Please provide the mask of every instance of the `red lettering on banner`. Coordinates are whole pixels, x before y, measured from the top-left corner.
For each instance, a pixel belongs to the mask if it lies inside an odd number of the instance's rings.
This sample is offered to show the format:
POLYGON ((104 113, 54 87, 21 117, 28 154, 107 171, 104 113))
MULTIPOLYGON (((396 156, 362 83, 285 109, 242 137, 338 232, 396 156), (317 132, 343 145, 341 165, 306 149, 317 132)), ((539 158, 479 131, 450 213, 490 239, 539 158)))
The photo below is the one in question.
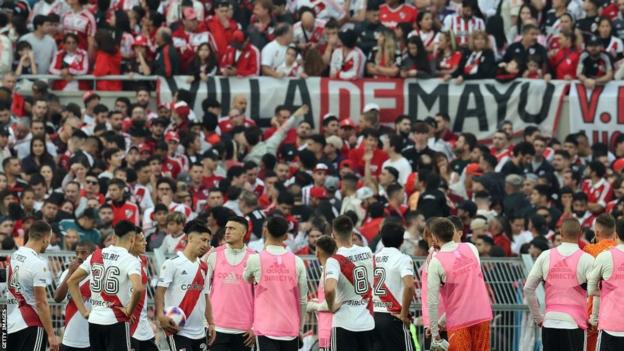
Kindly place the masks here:
POLYGON ((370 81, 363 80, 355 81, 344 81, 321 78, 320 118, 330 112, 337 113, 339 119, 350 118, 355 122, 358 123, 360 115, 365 105, 369 103, 375 103, 380 106, 381 123, 393 123, 398 115, 405 113, 404 108, 403 80, 386 79, 370 81))
POLYGON ((620 86, 619 88, 618 86, 617 103, 617 123, 620 124, 624 124, 624 86, 620 86))
POLYGON ((591 99, 592 100, 588 101, 587 96, 587 91, 584 85, 577 83, 576 87, 579 98, 579 104, 583 121, 585 123, 594 123, 597 108, 599 99, 601 94, 604 89, 604 86, 596 86, 593 90, 591 95, 591 99))

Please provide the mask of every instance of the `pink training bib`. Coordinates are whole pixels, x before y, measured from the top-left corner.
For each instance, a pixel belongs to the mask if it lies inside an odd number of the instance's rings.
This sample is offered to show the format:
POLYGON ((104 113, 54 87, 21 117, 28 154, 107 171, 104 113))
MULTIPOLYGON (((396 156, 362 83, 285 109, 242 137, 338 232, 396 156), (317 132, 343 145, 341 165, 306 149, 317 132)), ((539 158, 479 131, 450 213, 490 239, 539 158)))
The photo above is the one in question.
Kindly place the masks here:
MULTIPOLYGON (((320 311, 316 313, 317 319, 317 323, 319 347, 324 348, 329 348, 331 339, 332 319, 332 313, 328 312, 322 312, 320 311)), ((317 299, 321 302, 325 300, 323 285, 322 283, 325 279, 325 274, 323 273, 322 279, 319 284, 317 291, 317 299)))
MULTIPOLYGON (((423 323, 425 327, 430 327, 427 291, 427 284, 428 274, 427 272, 429 263, 432 257, 434 257, 437 252, 433 251, 429 255, 424 263, 421 268, 421 297, 422 313, 423 323)), ((445 314, 446 310, 441 296, 439 296, 438 313, 439 317, 445 314)))
POLYGON ((578 281, 576 272, 579 261, 584 252, 579 249, 570 256, 562 256, 556 248, 550 250, 550 256, 549 271, 545 281, 546 301, 545 312, 562 312, 570 315, 576 322, 579 327, 583 329, 587 329, 587 314, 586 310, 587 298, 586 291, 581 288, 578 281))
POLYGON ((624 302, 623 296, 624 292, 624 253, 617 248, 613 248, 608 251, 611 252, 613 269, 610 278, 602 281, 599 316, 599 329, 615 332, 624 332, 624 302))
POLYGON ((225 253, 225 247, 222 246, 216 249, 216 264, 213 274, 212 287, 210 297, 216 326, 221 328, 232 329, 247 331, 252 327, 253 321, 253 303, 254 301, 252 284, 243 279, 243 272, 249 256, 254 251, 248 248, 243 259, 238 265, 231 265, 227 260, 225 253))
POLYGON ((436 254, 436 258, 440 261, 445 272, 446 280, 440 290, 441 298, 445 302, 447 321, 447 330, 451 331, 470 326, 492 319, 491 303, 487 291, 479 262, 468 245, 460 242, 456 250, 448 252, 441 251, 436 254))
POLYGON ((257 335, 263 335, 279 337, 297 337, 299 333, 300 321, 299 292, 296 269, 295 255, 289 252, 279 255, 273 255, 265 250, 260 253, 261 271, 260 281, 255 290, 254 313, 254 330, 257 335))

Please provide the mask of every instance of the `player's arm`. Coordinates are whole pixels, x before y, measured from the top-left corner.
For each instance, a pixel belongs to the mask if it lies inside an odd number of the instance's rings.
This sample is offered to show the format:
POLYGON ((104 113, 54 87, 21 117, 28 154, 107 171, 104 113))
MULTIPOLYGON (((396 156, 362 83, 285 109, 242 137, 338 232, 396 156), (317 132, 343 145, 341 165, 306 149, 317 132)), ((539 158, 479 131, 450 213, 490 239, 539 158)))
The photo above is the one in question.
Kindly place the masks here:
POLYGON ((336 292, 337 284, 340 272, 340 267, 338 261, 332 258, 328 258, 325 265, 325 274, 324 289, 325 299, 329 311, 334 312, 338 309, 335 307, 336 298, 336 292))
POLYGON ((173 280, 173 276, 175 272, 175 268, 170 265, 171 260, 168 260, 163 263, 154 296, 154 300, 156 313, 156 316, 162 329, 169 333, 173 334, 177 333, 179 329, 175 322, 164 314, 164 297, 166 292, 173 280))
POLYGON ((128 276, 131 283, 132 289, 132 294, 130 298, 129 304, 125 307, 125 312, 127 316, 131 316, 133 311, 136 307, 141 297, 141 294, 145 291, 145 287, 142 283, 140 274, 132 274, 128 276))
POLYGON ((546 251, 539 256, 531 270, 527 278, 524 288, 524 292, 530 312, 536 324, 541 326, 543 322, 543 317, 540 311, 539 306, 535 292, 536 288, 543 280, 543 268, 546 263, 545 260, 546 256, 550 254, 546 251))
POLYGON ((88 272, 84 270, 83 266, 79 267, 76 270, 67 281, 68 289, 72 299, 76 305, 79 311, 84 318, 87 319, 89 315, 89 312, 84 304, 84 300, 80 291, 79 284, 82 280, 88 276, 88 272))
POLYGON ((209 294, 205 294, 206 303, 205 312, 205 317, 208 324, 209 341, 209 345, 212 345, 215 339, 216 339, 216 335, 215 324, 212 311, 212 307, 209 294))
POLYGON ((600 294, 600 282, 603 278, 604 264, 606 260, 607 266, 610 262, 611 258, 609 253, 600 253, 594 262, 592 268, 587 277, 587 283, 588 295, 598 297, 600 294))
POLYGON ((444 281, 444 270, 440 262, 436 258, 432 258, 428 267, 427 292, 427 299, 430 322, 430 327, 432 339, 439 340, 439 293, 441 285, 444 281))
POLYGON ((76 257, 70 264, 67 272, 63 278, 61 282, 55 291, 53 296, 54 300, 58 303, 64 300, 68 292, 68 288, 67 281, 80 265, 83 261, 76 257))
POLYGON ((46 287, 42 286, 34 286, 33 289, 35 301, 35 307, 37 314, 39 317, 48 336, 48 342, 51 350, 59 350, 59 342, 52 324, 51 314, 50 309, 47 298, 46 287))
POLYGON ((247 281, 253 284, 259 281, 258 277, 260 273, 260 259, 258 254, 253 254, 249 256, 249 257, 244 270, 243 274, 243 278, 247 281))
POLYGON ((409 318, 410 305, 415 293, 414 280, 413 275, 408 275, 404 277, 403 276, 402 280, 404 287, 402 298, 402 308, 400 314, 400 318, 404 324, 409 325, 411 322, 409 318))

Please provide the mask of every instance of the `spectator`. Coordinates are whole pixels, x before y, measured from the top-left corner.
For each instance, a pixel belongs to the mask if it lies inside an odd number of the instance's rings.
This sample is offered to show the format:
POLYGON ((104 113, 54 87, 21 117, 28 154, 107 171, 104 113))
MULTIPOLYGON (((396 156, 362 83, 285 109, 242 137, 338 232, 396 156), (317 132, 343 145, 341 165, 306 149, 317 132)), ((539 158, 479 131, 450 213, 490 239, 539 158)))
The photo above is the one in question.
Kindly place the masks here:
POLYGON ((552 67, 555 79, 560 79, 571 80, 576 78, 576 72, 580 56, 580 55, 575 45, 575 37, 572 31, 562 31, 557 38, 559 38, 558 42, 559 48, 553 50, 549 53, 549 57, 550 66, 552 67))
POLYGON ((171 30, 167 28, 159 28, 156 33, 156 43, 158 46, 156 57, 153 66, 153 72, 154 74, 169 78, 179 73, 180 66, 180 60, 177 52, 173 45, 171 34, 171 30))
POLYGON ((238 76, 243 77, 252 76, 256 76, 260 74, 260 53, 256 47, 251 44, 247 36, 241 31, 236 31, 233 35, 230 43, 225 54, 221 56, 220 67, 222 74, 226 76, 238 76))
POLYGON ((560 38, 558 34, 565 32, 569 32, 573 34, 572 47, 576 48, 577 50, 581 50, 583 47, 583 36, 580 31, 576 28, 574 18, 568 13, 564 13, 558 20, 558 31, 554 33, 549 35, 547 39, 547 49, 550 51, 557 49, 560 46, 559 41, 560 38))
POLYGON ((528 24, 522 27, 522 38, 521 40, 510 45, 507 50, 502 60, 504 63, 508 63, 514 60, 519 64, 522 74, 527 68, 529 56, 533 55, 537 57, 545 79, 550 79, 550 75, 548 65, 548 61, 546 49, 542 45, 538 43, 537 38, 539 34, 539 30, 537 26, 533 24, 528 24))
POLYGON ((301 52, 305 54, 308 49, 318 49, 322 46, 326 45, 326 39, 324 32, 325 21, 316 18, 316 14, 312 8, 306 7, 302 7, 298 10, 300 21, 294 24, 293 29, 294 43, 301 52))
POLYGON ((400 0, 386 0, 385 3, 379 6, 379 16, 381 24, 386 28, 393 29, 401 23, 415 23, 418 11, 415 7, 409 4, 402 3, 400 0))
POLYGON ((395 41, 394 33, 390 31, 381 31, 378 36, 377 46, 373 48, 368 58, 367 69, 368 74, 376 78, 387 77, 391 78, 396 77, 399 73, 399 69, 402 65, 401 60, 401 51, 395 41))
POLYGON ((78 38, 77 42, 78 48, 89 53, 89 57, 93 57, 95 53, 95 44, 96 22, 92 12, 85 8, 86 2, 85 0, 68 0, 69 11, 63 13, 61 18, 62 26, 66 34, 71 33, 76 34, 78 38))
POLYGON ((66 219, 59 222, 59 228, 62 235, 66 236, 73 232, 78 234, 78 240, 81 242, 89 242, 95 245, 99 245, 101 238, 100 232, 95 228, 97 221, 97 213, 95 209, 89 208, 84 210, 81 215, 76 218, 76 220, 70 219, 66 219))
POLYGON ((270 0, 260 0, 255 2, 253 10, 253 16, 251 17, 249 25, 247 29, 250 41, 254 46, 262 50, 268 43, 274 40, 277 35, 274 33, 276 25, 273 19, 273 2, 270 0))
MULTIPOLYGON (((472 40, 473 33, 477 31, 485 31, 485 22, 480 18, 475 16, 475 11, 477 10, 477 6, 474 0, 463 0, 461 7, 461 11, 458 11, 457 14, 445 16, 443 27, 444 31, 450 31, 455 37, 457 45, 463 47, 468 47, 472 40)), ((486 35, 486 42, 489 42, 489 40, 486 35)))
POLYGON ((474 31, 471 36, 469 48, 464 53, 458 67, 451 76, 456 78, 456 83, 460 84, 465 80, 490 78, 494 77, 496 67, 494 53, 489 47, 489 41, 486 33, 481 31, 474 31))
POLYGON ((583 2, 583 9, 585 13, 585 17, 578 19, 577 26, 584 37, 586 44, 591 36, 592 37, 599 23, 600 18, 599 15, 599 10, 601 6, 601 2, 597 0, 588 0, 583 2))
POLYGON ((75 34, 69 33, 65 35, 63 49, 58 51, 50 66, 50 74, 60 75, 63 80, 57 80, 52 82, 52 88, 56 90, 74 91, 79 90, 88 90, 89 86, 87 82, 83 81, 76 81, 73 76, 78 75, 83 75, 88 72, 89 64, 88 56, 86 51, 78 47, 78 43, 79 37, 75 34))
POLYGON ((279 75, 283 75, 283 77, 296 78, 306 78, 307 76, 304 71, 303 67, 299 61, 299 52, 296 47, 291 45, 287 48, 285 57, 284 61, 276 70, 279 75))
POLYGON ((33 54, 35 58, 37 70, 39 72, 48 72, 51 63, 57 52, 57 47, 53 38, 49 35, 50 31, 50 22, 47 16, 41 15, 36 15, 33 20, 33 25, 34 31, 20 38, 20 41, 24 41, 29 43, 33 51, 33 54))
MULTIPOLYGON (((118 47, 116 46, 111 32, 107 30, 99 30, 95 36, 96 55, 93 73, 93 75, 97 77, 115 75, 121 75, 121 55, 118 47)), ((120 91, 122 88, 122 83, 118 80, 98 80, 96 84, 96 89, 102 91, 120 91)))
POLYGON ((457 70, 462 59, 462 52, 457 50, 455 41, 452 38, 452 34, 449 32, 439 32, 437 47, 434 51, 434 55, 433 55, 435 66, 435 71, 437 76, 446 80, 450 79, 451 75, 457 70))
POLYGON ((216 74, 218 68, 218 64, 216 55, 209 43, 201 43, 198 47, 193 60, 190 73, 191 72, 193 76, 193 81, 207 81, 208 77, 216 74))
POLYGON ((341 29, 338 35, 342 47, 334 50, 331 56, 330 67, 330 77, 335 78, 349 80, 355 79, 363 77, 365 66, 365 59, 361 50, 357 47, 356 47, 357 35, 352 27, 346 26, 341 29))
POLYGON ((624 45, 621 39, 614 35, 613 34, 613 26, 611 20, 604 17, 600 17, 598 24, 597 35, 602 42, 605 53, 608 53, 615 62, 620 61, 624 56, 624 45))
POLYGON ((228 45, 232 38, 233 33, 239 29, 238 24, 228 16, 230 4, 227 0, 218 0, 214 6, 214 15, 210 17, 206 20, 206 26, 213 37, 216 44, 216 50, 219 55, 222 55, 226 52, 228 45))
POLYGON ((281 24, 275 29, 274 34, 275 39, 266 45, 262 50, 261 56, 262 64, 262 74, 268 76, 276 78, 282 78, 286 75, 277 71, 277 68, 284 63, 287 49, 293 38, 293 34, 291 26, 288 24, 281 24))
POLYGON ((124 73, 136 73, 142 75, 151 75, 151 68, 147 60, 151 58, 150 57, 147 39, 141 35, 135 38, 132 46, 133 54, 130 60, 125 62, 124 73))
MULTIPOLYGON (((0 45, 4 48, 8 48, 12 47, 11 39, 7 36, 9 29, 9 19, 6 13, 0 13, 0 45)), ((4 76, 8 73, 12 73, 13 55, 13 50, 2 50, 0 53, 0 73, 4 76)))
POLYGON ((31 44, 25 41, 21 41, 17 43, 16 48, 17 56, 20 58, 13 65, 15 74, 19 76, 23 74, 37 74, 38 72, 37 64, 34 55, 31 44))
POLYGON ((608 53, 603 52, 603 45, 599 38, 595 36, 591 36, 586 43, 586 49, 581 54, 576 74, 579 80, 588 88, 593 88, 597 85, 605 84, 613 78, 613 66, 612 59, 608 53))

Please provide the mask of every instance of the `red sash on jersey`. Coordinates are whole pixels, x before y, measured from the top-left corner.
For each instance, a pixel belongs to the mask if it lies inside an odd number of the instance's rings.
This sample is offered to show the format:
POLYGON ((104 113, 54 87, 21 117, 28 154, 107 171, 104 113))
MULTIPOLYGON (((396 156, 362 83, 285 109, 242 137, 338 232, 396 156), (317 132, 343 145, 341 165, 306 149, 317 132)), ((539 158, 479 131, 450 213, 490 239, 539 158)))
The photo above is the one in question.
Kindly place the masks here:
POLYGON ((191 314, 197 302, 201 296, 203 289, 196 289, 195 286, 204 286, 208 267, 206 261, 199 260, 199 267, 193 280, 191 283, 192 288, 188 289, 179 306, 184 312, 188 319, 191 314))
POLYGON ((8 273, 8 289, 18 302, 18 307, 23 318, 27 326, 31 327, 35 326, 40 327, 44 327, 38 315, 32 306, 27 303, 24 297, 18 290, 11 286, 13 272, 12 267, 10 264, 10 257, 8 261, 9 266, 8 273))
MULTIPOLYGON (((340 266, 341 272, 354 287, 356 286, 355 277, 353 276, 353 272, 356 267, 354 263, 344 256, 339 254, 335 254, 331 257, 337 260, 340 266)), ((367 308, 372 315, 374 315, 373 308, 372 296, 372 292, 370 286, 364 294, 359 294, 363 299, 367 300, 367 308)))
MULTIPOLYGON (((133 311, 132 316, 133 317, 131 326, 130 327, 130 335, 132 336, 136 330, 139 324, 140 320, 140 316, 144 306, 147 290, 145 289, 141 294, 141 296, 137 305, 133 311)), ((142 254, 140 257, 141 265, 141 276, 142 284, 146 286, 148 281, 147 272, 148 258, 142 254)))
MULTIPOLYGON (((70 297, 69 301, 66 307, 65 314, 65 328, 78 310, 78 309, 72 298, 70 297)), ((86 280, 80 287, 80 291, 83 299, 89 299, 91 296, 90 284, 90 280, 86 280)))
MULTIPOLYGON (((123 310, 124 307, 121 302, 117 295, 110 295, 106 293, 104 289, 99 293, 101 297, 105 302, 109 303, 109 307, 113 312, 118 322, 126 322, 128 319, 128 317, 123 310)), ((90 264, 92 265, 97 264, 104 265, 101 248, 93 252, 90 264)))
MULTIPOLYGON (((384 294, 379 296, 380 300, 385 304, 386 304, 388 312, 393 313, 401 313, 402 307, 398 300, 394 297, 391 291, 384 282, 381 284, 384 294)), ((374 286, 377 287, 379 283, 379 279, 377 275, 378 274, 374 274, 374 286)), ((373 267, 376 271, 376 264, 373 258, 373 267)))

